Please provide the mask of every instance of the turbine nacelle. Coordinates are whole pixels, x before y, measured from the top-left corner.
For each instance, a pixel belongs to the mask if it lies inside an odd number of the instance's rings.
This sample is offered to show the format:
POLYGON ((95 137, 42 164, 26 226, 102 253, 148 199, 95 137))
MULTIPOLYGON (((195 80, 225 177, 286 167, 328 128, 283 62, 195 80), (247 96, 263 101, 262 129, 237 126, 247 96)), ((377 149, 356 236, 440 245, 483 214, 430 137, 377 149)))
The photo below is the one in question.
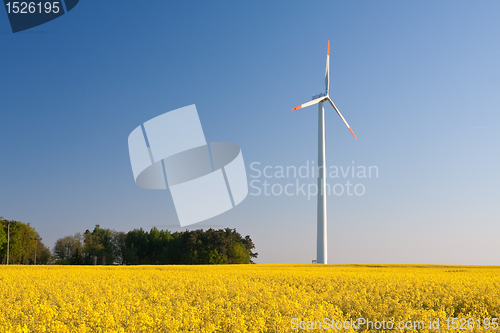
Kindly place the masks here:
POLYGON ((328 93, 326 92, 324 93, 322 93, 312 96, 312 100, 322 97, 328 97, 328 93))

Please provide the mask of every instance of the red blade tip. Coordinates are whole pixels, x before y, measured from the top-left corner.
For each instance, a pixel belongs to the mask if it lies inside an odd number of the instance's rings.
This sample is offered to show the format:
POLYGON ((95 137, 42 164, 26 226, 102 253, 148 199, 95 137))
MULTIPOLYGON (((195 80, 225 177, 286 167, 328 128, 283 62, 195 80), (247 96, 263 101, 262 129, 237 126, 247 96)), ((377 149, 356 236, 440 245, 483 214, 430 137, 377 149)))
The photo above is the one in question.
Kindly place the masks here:
POLYGON ((298 106, 296 107, 290 110, 293 110, 291 111, 297 110, 301 108, 302 108, 302 106, 298 106))
POLYGON ((328 40, 328 49, 327 54, 329 57, 330 53, 330 43, 328 40))
POLYGON ((350 132, 352 133, 355 138, 356 140, 357 138, 356 136, 350 127, 349 128, 350 132))

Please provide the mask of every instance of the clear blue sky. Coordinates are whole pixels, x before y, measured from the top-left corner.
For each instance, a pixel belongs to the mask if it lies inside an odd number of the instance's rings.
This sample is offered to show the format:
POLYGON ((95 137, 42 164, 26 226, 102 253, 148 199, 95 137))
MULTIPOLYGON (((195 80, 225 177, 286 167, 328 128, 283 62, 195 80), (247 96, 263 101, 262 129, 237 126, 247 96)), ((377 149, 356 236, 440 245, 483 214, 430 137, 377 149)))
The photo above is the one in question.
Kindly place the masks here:
MULTIPOLYGON (((143 190, 134 184, 126 140, 133 128, 162 113, 195 103, 208 141, 231 141, 241 146, 249 177, 257 174, 249 167, 254 161, 263 166, 300 166, 317 161, 317 107, 289 111, 323 90, 327 40, 331 40, 331 96, 359 138, 355 140, 331 108, 326 109, 327 165, 336 167, 377 166, 379 177, 330 179, 329 184, 362 183, 366 192, 361 196, 328 196, 329 263, 500 264, 500 182, 499 171, 500 117, 500 1, 321 1, 229 2, 84 0, 69 13, 49 23, 12 35, 5 10, 0 9, 0 216, 33 224, 47 245, 52 247, 57 238, 99 225, 121 231, 155 226, 181 231, 169 191, 143 190)), ((249 234, 257 245, 258 263, 308 263, 316 257, 316 199, 301 195, 261 196, 250 195, 235 209, 190 228, 211 226, 235 228, 244 235, 249 234)), ((296 179, 270 179, 270 184, 296 183, 296 179)), ((298 181, 315 184, 313 178, 298 181)))

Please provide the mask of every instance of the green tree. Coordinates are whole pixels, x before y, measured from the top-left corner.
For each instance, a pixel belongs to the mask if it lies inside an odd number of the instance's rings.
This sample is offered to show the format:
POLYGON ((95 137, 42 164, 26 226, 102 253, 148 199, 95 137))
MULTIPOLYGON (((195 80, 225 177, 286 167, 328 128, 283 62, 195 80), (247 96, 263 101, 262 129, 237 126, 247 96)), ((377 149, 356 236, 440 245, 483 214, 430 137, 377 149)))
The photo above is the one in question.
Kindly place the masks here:
POLYGON ((40 238, 39 234, 35 230, 29 223, 21 223, 19 230, 19 240, 21 247, 21 253, 17 258, 17 262, 21 264, 30 264, 34 263, 35 247, 36 239, 40 238))
POLYGON ((84 256, 83 249, 84 251, 83 237, 81 233, 77 233, 73 236, 68 236, 58 239, 55 244, 53 250, 53 255, 56 260, 56 264, 84 264, 84 256))
MULTIPOLYGON (((0 252, 1 262, 6 263, 7 249, 7 244, 2 242, 3 236, 4 234, 9 241, 9 264, 30 264, 34 263, 35 249, 35 238, 40 238, 39 234, 35 230, 30 223, 24 223, 17 221, 12 221, 2 220, 0 227, 0 252), (10 228, 6 227, 9 222, 10 224, 10 228)), ((42 242, 38 241, 37 248, 37 255, 38 253, 38 245, 42 250, 45 246, 42 242)))
POLYGON ((113 237, 113 231, 109 229, 102 228, 98 225, 96 225, 93 231, 86 230, 84 234, 84 262, 87 264, 93 264, 93 258, 97 256, 97 263, 99 264, 103 263, 103 258, 107 264, 113 264, 116 258, 115 255, 116 254, 115 243, 113 237))
POLYGON ((135 229, 127 233, 125 240, 126 253, 124 255, 124 261, 128 264, 134 265, 141 264, 149 264, 148 253, 149 234, 141 228, 139 229, 135 229))
POLYGON ((6 248, 7 241, 7 237, 6 232, 5 232, 3 227, 0 226, 0 251, 1 251, 5 248, 6 248))
POLYGON ((53 257, 49 248, 44 245, 44 244, 40 242, 37 246, 37 265, 41 264, 45 265, 54 263, 53 262, 53 257))
POLYGON ((124 257, 126 253, 126 238, 127 234, 123 232, 119 232, 113 231, 112 236, 114 254, 113 254, 115 258, 115 262, 120 265, 125 263, 124 258, 124 257))
POLYGON ((229 263, 232 264, 249 264, 250 262, 250 255, 246 249, 245 245, 241 243, 233 243, 229 252, 229 263))
MULTIPOLYGON (((10 227, 5 226, 5 232, 9 234, 8 236, 9 240, 9 264, 15 264, 20 263, 19 260, 22 255, 22 246, 21 231, 22 223, 17 221, 7 221, 10 222, 10 227)), ((5 248, 5 251, 2 251, 2 256, 6 258, 7 252, 5 248)))
POLYGON ((217 230, 212 229, 204 230, 196 230, 172 233, 167 230, 160 230, 154 227, 148 232, 141 228, 132 230, 127 233, 106 229, 96 225, 93 231, 86 230, 84 234, 79 236, 83 239, 79 243, 76 239, 79 234, 62 238, 57 241, 53 253, 58 263, 76 264, 78 263, 93 264, 93 257, 97 257, 97 263, 101 264, 103 256, 108 264, 125 264, 129 265, 146 264, 244 264, 252 263, 251 258, 257 257, 257 253, 251 252, 255 247, 249 235, 244 238, 234 229, 229 228, 217 230), (83 259, 80 263, 76 258, 80 255, 83 259))

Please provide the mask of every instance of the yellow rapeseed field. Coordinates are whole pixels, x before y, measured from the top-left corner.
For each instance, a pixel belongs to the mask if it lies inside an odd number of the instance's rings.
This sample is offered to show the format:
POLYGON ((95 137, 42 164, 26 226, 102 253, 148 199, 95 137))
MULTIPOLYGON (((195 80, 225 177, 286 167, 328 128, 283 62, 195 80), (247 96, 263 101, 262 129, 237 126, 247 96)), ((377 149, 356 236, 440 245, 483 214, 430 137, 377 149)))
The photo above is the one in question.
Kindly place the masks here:
POLYGON ((223 265, 217 266, 6 266, 0 267, 0 332, 307 332, 342 331, 347 332, 370 331, 421 332, 500 332, 496 318, 500 317, 500 267, 458 266, 332 265, 223 265), (358 318, 364 318, 368 324, 360 325, 358 318), (394 329, 388 329, 391 322, 394 329), (419 321, 425 325, 418 327, 419 321), (460 326, 465 329, 452 329, 460 326))

